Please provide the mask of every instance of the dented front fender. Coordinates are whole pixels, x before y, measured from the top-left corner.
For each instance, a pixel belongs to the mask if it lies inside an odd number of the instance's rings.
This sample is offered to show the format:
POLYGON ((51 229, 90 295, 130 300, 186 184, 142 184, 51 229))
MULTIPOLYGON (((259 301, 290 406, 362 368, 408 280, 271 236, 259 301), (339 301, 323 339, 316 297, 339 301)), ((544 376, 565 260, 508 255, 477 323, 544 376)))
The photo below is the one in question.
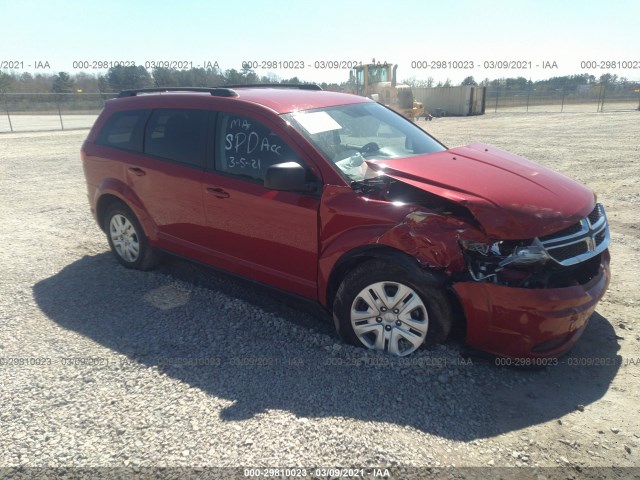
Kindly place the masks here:
POLYGON ((403 221, 380 236, 377 242, 386 245, 402 250, 413 256, 425 267, 443 269, 450 274, 454 272, 462 271, 465 267, 465 262, 458 242, 461 239, 480 242, 489 242, 488 238, 481 232, 467 223, 454 217, 416 210, 406 215, 403 221))
POLYGON ((363 247, 388 247, 413 257, 423 267, 436 269, 448 274, 465 270, 465 263, 458 242, 462 240, 489 242, 488 238, 479 229, 460 219, 449 215, 430 212, 419 205, 394 203, 369 199, 358 195, 349 187, 326 186, 320 212, 321 231, 318 279, 319 298, 325 300, 329 281, 334 269, 343 259, 361 251, 363 247))

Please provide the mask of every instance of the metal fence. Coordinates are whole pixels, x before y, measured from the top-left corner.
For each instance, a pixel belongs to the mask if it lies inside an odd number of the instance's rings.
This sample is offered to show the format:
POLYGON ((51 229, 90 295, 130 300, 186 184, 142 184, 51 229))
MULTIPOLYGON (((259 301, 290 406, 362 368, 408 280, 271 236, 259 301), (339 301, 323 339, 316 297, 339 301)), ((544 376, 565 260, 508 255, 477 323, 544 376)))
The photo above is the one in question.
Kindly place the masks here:
POLYGON ((568 91, 561 88, 541 91, 533 88, 516 90, 503 87, 491 87, 487 89, 485 100, 485 112, 544 112, 548 113, 563 112, 606 112, 640 110, 640 91, 635 87, 622 84, 602 84, 587 85, 568 91))
MULTIPOLYGON (((107 99, 114 98, 118 94, 84 93, 55 94, 51 93, 0 93, 0 133, 5 132, 86 129, 91 127, 107 99)), ((640 110, 640 91, 631 89, 619 84, 595 84, 569 92, 560 89, 541 91, 534 89, 516 90, 503 87, 491 87, 486 90, 485 113, 500 112, 606 112, 640 110)))
POLYGON ((118 94, 70 93, 64 94, 42 93, 6 93, 0 95, 0 132, 63 130, 80 129, 90 128, 104 105, 105 100, 116 97, 118 94))

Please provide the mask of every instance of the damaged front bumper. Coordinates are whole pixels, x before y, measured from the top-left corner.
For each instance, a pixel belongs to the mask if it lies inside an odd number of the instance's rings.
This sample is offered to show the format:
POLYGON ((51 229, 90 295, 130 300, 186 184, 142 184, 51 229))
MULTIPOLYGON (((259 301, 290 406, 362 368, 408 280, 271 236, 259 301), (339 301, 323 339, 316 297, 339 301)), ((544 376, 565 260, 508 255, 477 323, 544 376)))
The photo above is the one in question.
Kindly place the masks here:
POLYGON ((540 358, 557 357, 570 349, 582 334, 598 302, 604 294, 610 282, 609 253, 606 249, 600 256, 600 266, 597 274, 586 283, 559 288, 520 288, 484 282, 466 281, 454 283, 453 288, 460 300, 467 320, 466 342, 469 346, 501 356, 517 358, 540 358))

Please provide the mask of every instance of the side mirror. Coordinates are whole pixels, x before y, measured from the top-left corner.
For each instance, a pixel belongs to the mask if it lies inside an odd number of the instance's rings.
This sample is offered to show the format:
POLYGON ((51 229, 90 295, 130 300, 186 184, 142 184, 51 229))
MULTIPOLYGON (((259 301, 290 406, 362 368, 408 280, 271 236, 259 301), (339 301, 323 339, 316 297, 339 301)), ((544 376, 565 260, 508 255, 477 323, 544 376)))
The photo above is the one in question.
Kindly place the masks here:
POLYGON ((267 168, 264 181, 264 187, 272 190, 293 191, 309 191, 313 190, 312 186, 306 182, 306 171, 304 167, 295 162, 286 162, 273 165, 267 168))

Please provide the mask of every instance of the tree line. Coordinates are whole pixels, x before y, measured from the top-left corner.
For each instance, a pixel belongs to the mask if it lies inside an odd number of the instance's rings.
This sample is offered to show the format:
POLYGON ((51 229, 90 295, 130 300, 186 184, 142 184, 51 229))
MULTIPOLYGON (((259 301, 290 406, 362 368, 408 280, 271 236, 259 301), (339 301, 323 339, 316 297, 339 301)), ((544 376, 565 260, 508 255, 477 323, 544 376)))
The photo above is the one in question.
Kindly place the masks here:
MULTIPOLYGON (((624 90, 637 91, 640 87, 640 82, 630 81, 625 77, 620 77, 614 74, 607 73, 598 77, 588 74, 584 74, 552 77, 548 79, 533 81, 524 77, 492 79, 486 78, 478 83, 472 75, 465 78, 459 85, 485 86, 492 90, 512 91, 517 92, 535 91, 540 94, 558 92, 573 93, 593 87, 598 87, 602 85, 606 85, 618 90, 624 90)), ((424 81, 411 78, 404 81, 413 87, 449 87, 456 86, 448 79, 444 82, 436 82, 430 77, 424 81)))
MULTIPOLYGON (((115 93, 128 89, 189 86, 194 87, 208 87, 229 84, 250 84, 281 83, 285 84, 306 83, 295 77, 284 79, 272 74, 259 77, 252 69, 237 70, 233 69, 223 71, 216 69, 192 68, 188 70, 181 70, 165 68, 156 68, 151 71, 142 66, 117 66, 111 68, 104 74, 90 74, 83 72, 72 74, 61 72, 54 74, 39 73, 35 74, 25 72, 21 74, 13 72, 5 73, 0 71, 0 93, 115 93)), ((320 85, 326 89, 338 89, 340 85, 323 83, 320 85)))
MULTIPOLYGON (((229 70, 194 68, 183 70, 164 68, 155 68, 151 72, 142 66, 116 66, 111 68, 104 74, 75 73, 59 72, 55 74, 39 73, 0 72, 0 93, 100 93, 104 94, 115 93, 128 89, 159 87, 178 87, 182 86, 205 87, 230 84, 293 83, 306 83, 295 77, 283 79, 273 74, 261 76, 251 69, 229 70)), ((585 74, 554 77, 543 80, 532 81, 523 77, 492 79, 486 78, 478 83, 472 75, 465 78, 459 85, 477 85, 508 91, 535 91, 539 93, 561 91, 565 93, 573 93, 590 86, 611 85, 618 89, 635 91, 640 88, 640 82, 630 82, 627 78, 607 73, 597 78, 593 75, 585 74)), ((401 82, 416 87, 443 87, 456 86, 448 79, 436 83, 432 77, 423 80, 412 77, 401 82)), ((340 83, 320 83, 323 89, 339 91, 349 91, 353 85, 348 81, 340 83)))

